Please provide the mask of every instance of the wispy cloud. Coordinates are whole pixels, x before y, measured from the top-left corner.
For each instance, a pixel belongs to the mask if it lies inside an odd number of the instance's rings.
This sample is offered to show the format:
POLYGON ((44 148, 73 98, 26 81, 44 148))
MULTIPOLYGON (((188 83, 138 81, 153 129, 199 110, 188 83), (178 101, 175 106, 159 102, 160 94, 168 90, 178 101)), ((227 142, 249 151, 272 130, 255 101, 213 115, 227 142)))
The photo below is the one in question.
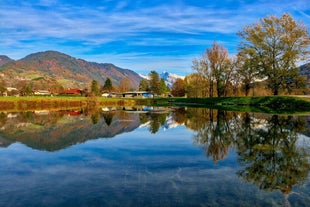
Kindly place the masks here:
POLYGON ((109 11, 101 10, 94 8, 83 8, 71 6, 72 7, 65 6, 48 10, 29 7, 14 8, 14 5, 1 10, 1 16, 4 21, 10 23, 2 26, 4 30, 14 33, 18 37, 30 38, 34 35, 39 37, 72 38, 92 41, 98 36, 110 35, 114 37, 123 37, 141 35, 152 32, 180 33, 187 34, 200 34, 206 32, 233 33, 239 28, 240 20, 240 16, 236 15, 232 15, 233 11, 222 10, 218 11, 196 7, 177 7, 164 5, 150 8, 143 8, 137 11, 133 11, 109 13, 109 11))
MULTIPOLYGON (((164 57, 170 56, 171 52, 178 49, 185 59, 201 53, 202 48, 211 44, 213 40, 222 41, 232 52, 238 44, 236 34, 244 25, 254 23, 266 15, 280 15, 285 12, 291 13, 297 19, 304 20, 306 25, 310 26, 309 11, 310 7, 306 0, 299 0, 295 1, 281 0, 270 1, 264 0, 252 2, 223 0, 220 4, 216 2, 195 2, 185 3, 188 1, 171 3, 164 1, 145 5, 138 1, 113 1, 105 0, 100 3, 92 2, 85 3, 84 1, 71 3, 60 0, 42 0, 38 1, 3 3, 0 8, 0 43, 2 47, 0 54, 15 55, 19 53, 13 50, 19 49, 27 54, 27 51, 49 49, 56 49, 64 51, 71 51, 70 55, 90 57, 88 51, 93 51, 94 57, 103 54, 109 54, 105 50, 111 50, 111 58, 115 52, 118 54, 147 53, 149 58, 145 59, 146 56, 135 56, 137 59, 129 58, 133 61, 140 61, 141 57, 145 58, 144 69, 150 65, 158 66, 157 60, 151 60, 160 53, 164 57)), ((178 61, 171 60, 170 64, 166 60, 167 67, 179 67, 178 61)), ((183 59, 182 63, 192 61, 183 59)), ((125 58, 124 54, 119 58, 125 58)))

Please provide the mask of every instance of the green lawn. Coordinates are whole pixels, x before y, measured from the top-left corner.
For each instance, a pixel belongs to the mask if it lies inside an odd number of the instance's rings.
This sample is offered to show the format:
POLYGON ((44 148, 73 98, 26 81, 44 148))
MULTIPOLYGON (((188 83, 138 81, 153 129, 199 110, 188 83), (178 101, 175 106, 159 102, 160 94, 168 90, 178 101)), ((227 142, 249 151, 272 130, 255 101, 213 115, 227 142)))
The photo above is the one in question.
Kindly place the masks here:
POLYGON ((74 97, 66 96, 56 96, 52 97, 48 96, 30 96, 28 97, 0 97, 0 110, 23 110, 68 108, 85 107, 115 106, 142 105, 165 106, 180 106, 203 107, 209 107, 213 108, 237 111, 252 111, 268 113, 310 113, 310 99, 290 96, 276 96, 254 97, 225 97, 203 98, 154 98, 146 99, 124 98, 113 98, 91 97, 84 97, 78 96, 74 97))
POLYGON ((161 105, 168 105, 187 106, 210 107, 214 108, 230 110, 239 111, 253 111, 269 113, 295 113, 310 112, 310 99, 306 98, 297 97, 291 96, 266 96, 262 97, 224 97, 202 98, 181 98, 159 99, 155 100, 154 104, 161 105))

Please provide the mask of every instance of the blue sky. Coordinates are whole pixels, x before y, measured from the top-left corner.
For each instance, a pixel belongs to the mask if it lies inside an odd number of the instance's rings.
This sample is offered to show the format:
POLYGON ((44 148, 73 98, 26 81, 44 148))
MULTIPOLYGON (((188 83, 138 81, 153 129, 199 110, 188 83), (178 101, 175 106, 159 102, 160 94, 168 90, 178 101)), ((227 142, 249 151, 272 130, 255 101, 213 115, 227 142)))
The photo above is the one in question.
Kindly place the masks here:
POLYGON ((260 18, 270 15, 280 16, 284 13, 290 13, 295 20, 301 21, 310 29, 310 0, 241 0, 237 1, 231 0, 212 1, 208 0, 154 0, 150 1, 142 0, 47 0, 0 0, 0 54, 7 55, 14 59, 19 59, 31 53, 49 50, 56 50, 77 58, 103 63, 112 63, 120 67, 133 70, 139 73, 148 74, 152 69, 160 72, 164 70, 181 75, 192 73, 191 67, 193 58, 198 57, 215 41, 225 46, 231 55, 235 54, 240 40, 236 33, 246 25, 258 22, 260 18))

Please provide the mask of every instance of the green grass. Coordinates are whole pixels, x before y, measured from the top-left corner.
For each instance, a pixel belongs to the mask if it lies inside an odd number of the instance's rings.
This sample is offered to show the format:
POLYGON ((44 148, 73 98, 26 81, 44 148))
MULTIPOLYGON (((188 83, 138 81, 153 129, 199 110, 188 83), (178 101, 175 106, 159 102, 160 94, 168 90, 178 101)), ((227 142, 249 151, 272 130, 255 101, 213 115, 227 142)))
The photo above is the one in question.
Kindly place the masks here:
POLYGON ((139 105, 139 100, 137 99, 106 98, 98 97, 93 97, 71 96, 73 97, 65 96, 56 96, 52 97, 46 96, 30 96, 26 97, 0 97, 0 111, 14 111, 45 110, 51 110, 72 109, 89 107, 94 108, 94 107, 111 106, 126 106, 139 105))
POLYGON ((48 97, 36 96, 32 96, 28 97, 0 97, 0 111, 11 110, 29 110, 52 109, 63 109, 83 107, 119 106, 145 105, 160 106, 180 106, 201 107, 205 107, 233 111, 256 112, 278 114, 294 114, 299 113, 310 114, 310 99, 290 96, 276 96, 254 97, 225 97, 203 98, 154 98, 149 99, 125 98, 113 98, 91 97, 85 97, 77 96, 73 97, 63 96, 48 97))
POLYGON ((268 113, 275 113, 279 114, 284 113, 288 114, 291 113, 310 113, 310 103, 309 99, 290 96, 265 96, 263 97, 224 97, 202 98, 185 98, 155 99, 154 102, 155 105, 165 105, 186 106, 207 107, 226 110, 237 111, 250 111, 268 113))

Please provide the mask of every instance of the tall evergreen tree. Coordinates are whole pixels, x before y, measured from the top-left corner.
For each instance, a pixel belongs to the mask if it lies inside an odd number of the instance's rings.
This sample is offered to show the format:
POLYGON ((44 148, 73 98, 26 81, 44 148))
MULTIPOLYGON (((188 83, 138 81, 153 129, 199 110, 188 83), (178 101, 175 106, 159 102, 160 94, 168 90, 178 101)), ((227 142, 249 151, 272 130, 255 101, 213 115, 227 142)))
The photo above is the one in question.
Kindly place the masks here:
POLYGON ((159 93, 160 95, 160 81, 158 73, 155 71, 151 71, 149 75, 150 79, 150 91, 153 93, 158 95, 159 93))
POLYGON ((159 88, 159 95, 165 94, 168 90, 167 86, 164 79, 162 78, 160 79, 159 88))
POLYGON ((102 89, 104 90, 102 91, 106 91, 111 92, 113 88, 112 81, 111 82, 110 78, 107 78, 102 89))
POLYGON ((142 91, 149 91, 149 83, 146 79, 142 79, 139 84, 139 90, 142 91))

